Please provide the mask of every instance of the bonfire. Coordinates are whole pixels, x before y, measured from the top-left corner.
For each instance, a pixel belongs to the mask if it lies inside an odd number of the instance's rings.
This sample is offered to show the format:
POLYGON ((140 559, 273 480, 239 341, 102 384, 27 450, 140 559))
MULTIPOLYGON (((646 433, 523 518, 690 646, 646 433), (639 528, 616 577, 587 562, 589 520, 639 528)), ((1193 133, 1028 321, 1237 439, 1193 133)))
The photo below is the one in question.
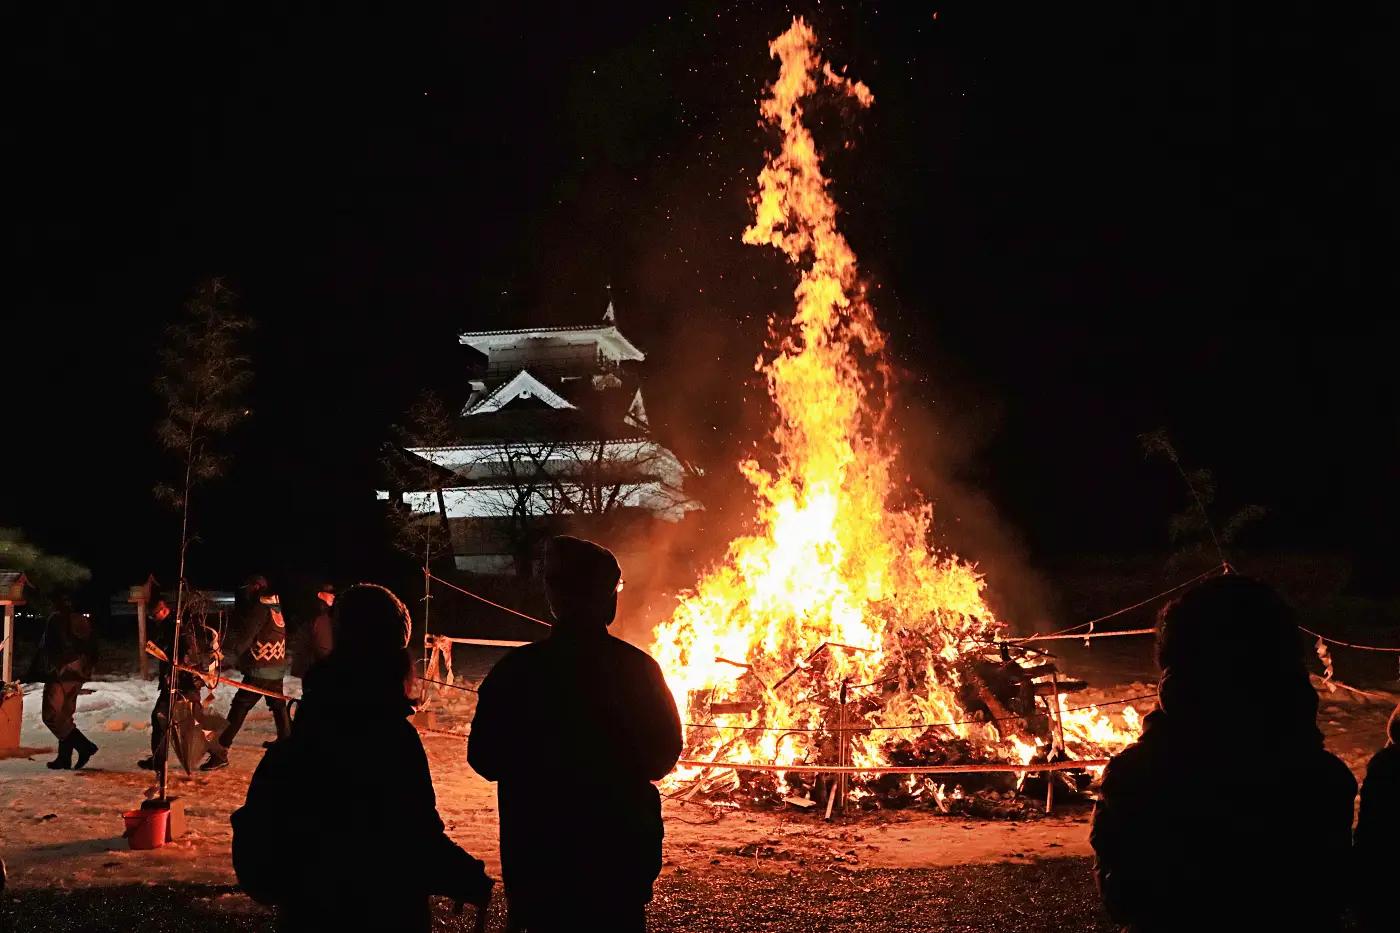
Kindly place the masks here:
POLYGON ((897 486, 896 450, 883 430, 890 402, 885 344, 851 247, 837 227, 838 214, 806 116, 818 101, 864 109, 875 101, 870 88, 839 73, 819 55, 811 28, 800 18, 769 46, 782 70, 761 104, 762 117, 783 139, 757 178, 754 222, 743 232, 744 243, 777 248, 800 272, 791 320, 770 320, 771 353, 759 361, 776 414, 773 460, 739 465, 755 493, 754 533, 731 542, 725 559, 682 595, 671 617, 657 628, 652 648, 686 723, 685 761, 752 764, 771 770, 735 770, 683 764, 665 782, 670 793, 736 802, 863 802, 864 806, 919 800, 944 809, 978 781, 878 770, 882 768, 1100 758, 1121 748, 1137 732, 1132 710, 1122 726, 1096 708, 1063 711, 1063 694, 1080 685, 1064 683, 1051 657, 1005 641, 1009 633, 984 601, 986 582, 973 566, 931 546, 932 507, 897 486), (868 768, 827 781, 820 767, 868 768))

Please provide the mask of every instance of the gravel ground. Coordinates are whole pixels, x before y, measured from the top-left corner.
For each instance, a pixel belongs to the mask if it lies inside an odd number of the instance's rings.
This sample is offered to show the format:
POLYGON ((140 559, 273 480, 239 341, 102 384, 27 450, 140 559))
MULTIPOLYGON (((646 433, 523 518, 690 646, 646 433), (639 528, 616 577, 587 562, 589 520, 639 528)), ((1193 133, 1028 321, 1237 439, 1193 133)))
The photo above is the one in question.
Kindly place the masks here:
MULTIPOLYGON (((650 913, 649 930, 682 933, 749 933, 753 931, 911 933, 915 931, 1079 933, 1115 930, 1099 911, 1088 859, 1048 859, 1021 865, 984 865, 932 870, 779 873, 721 872, 686 873, 661 880, 650 913)), ((231 887, 219 885, 124 885, 67 890, 29 889, 8 898, 0 914, 0 929, 7 933, 113 933, 138 929, 145 933, 225 933, 270 930, 270 915, 231 887)), ((434 929, 469 930, 471 914, 454 919, 440 902, 434 929)), ((495 904, 489 929, 504 930, 505 920, 502 905, 495 904)))

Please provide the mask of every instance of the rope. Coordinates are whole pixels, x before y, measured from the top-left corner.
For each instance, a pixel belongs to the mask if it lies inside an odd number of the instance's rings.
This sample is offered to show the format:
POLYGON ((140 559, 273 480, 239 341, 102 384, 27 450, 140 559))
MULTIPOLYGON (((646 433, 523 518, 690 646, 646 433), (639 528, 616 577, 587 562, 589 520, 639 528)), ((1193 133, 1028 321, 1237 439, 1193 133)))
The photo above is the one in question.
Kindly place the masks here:
POLYGON ((447 737, 461 739, 469 739, 469 734, 465 733, 460 733, 443 730, 439 730, 420 727, 415 727, 420 734, 438 737, 447 737))
POLYGON ((1153 596, 1127 607, 1080 624, 1045 635, 1034 635, 1023 638, 1005 640, 1011 644, 1021 644, 1038 640, 1047 640, 1086 628, 1090 628, 1099 623, 1140 608, 1182 589, 1192 585, 1219 572, 1230 573, 1232 569, 1228 563, 1223 563, 1195 577, 1153 596))
POLYGON ((1332 644, 1363 650, 1392 653, 1400 653, 1400 647, 1386 647, 1356 644, 1324 636, 1298 625, 1299 630, 1322 641, 1332 644))
POLYGON ((547 622, 495 602, 450 582, 429 574, 429 578, 463 594, 504 611, 547 627, 552 627, 552 623, 547 622))
MULTIPOLYGON (((1080 634, 1056 634, 1040 636, 1032 636, 1036 641, 1057 640, 1087 640, 1095 638, 1148 634, 1156 634, 1157 628, 1143 628, 1139 629, 1102 632, 1087 632, 1080 634)), ((1022 642, 1007 642, 1018 646, 1022 642)))
MULTIPOLYGON (((948 727, 994 723, 1000 721, 1024 719, 1024 716, 1005 716, 976 720, 969 720, 939 723, 914 723, 890 726, 846 726, 831 728, 803 727, 777 727, 743 726, 685 723, 686 728, 717 729, 727 729, 737 731, 750 731, 812 733, 886 731, 898 731, 907 729, 948 727)), ((1062 710, 1062 714, 1086 710, 1095 710, 1105 707, 1121 705, 1157 697, 1158 693, 1154 693, 1062 710)))
POLYGON ((986 763, 951 765, 857 767, 853 766, 783 765, 764 763, 718 762, 687 760, 683 759, 677 762, 677 766, 742 771, 768 771, 821 774, 903 774, 1003 772, 1016 773, 1074 770, 1106 766, 1110 759, 1103 758, 1032 764, 986 763))
POLYGON ((421 682, 434 684, 473 693, 478 693, 479 691, 477 687, 466 686, 423 677, 416 678, 421 682))

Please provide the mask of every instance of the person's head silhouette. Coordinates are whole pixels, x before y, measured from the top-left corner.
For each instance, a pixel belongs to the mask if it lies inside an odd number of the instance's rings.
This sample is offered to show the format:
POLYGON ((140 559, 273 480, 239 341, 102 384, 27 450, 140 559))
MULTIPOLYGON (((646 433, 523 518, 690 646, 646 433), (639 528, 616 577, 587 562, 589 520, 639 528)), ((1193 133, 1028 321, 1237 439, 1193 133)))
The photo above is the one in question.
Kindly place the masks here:
POLYGON ((1178 720, 1199 722, 1202 734, 1220 737, 1228 734, 1218 720, 1230 694, 1253 696, 1267 704, 1271 712, 1253 725, 1256 736, 1263 732, 1287 734, 1318 744, 1322 737, 1316 726, 1317 695, 1309 680, 1295 613, 1274 588, 1248 577, 1230 574, 1197 585, 1164 608, 1158 626, 1157 658, 1162 674, 1159 697, 1160 708, 1178 720))
POLYGON ((360 583, 351 587, 336 600, 333 613, 334 646, 330 657, 336 670, 386 684, 395 683, 403 684, 405 690, 412 690, 412 663, 406 648, 411 634, 411 617, 405 605, 387 588, 374 584, 360 583))
POLYGON ((558 626, 575 629, 606 628, 614 620, 622 579, 620 566, 611 551, 590 541, 563 535, 550 538, 545 547, 544 578, 547 599, 558 626))

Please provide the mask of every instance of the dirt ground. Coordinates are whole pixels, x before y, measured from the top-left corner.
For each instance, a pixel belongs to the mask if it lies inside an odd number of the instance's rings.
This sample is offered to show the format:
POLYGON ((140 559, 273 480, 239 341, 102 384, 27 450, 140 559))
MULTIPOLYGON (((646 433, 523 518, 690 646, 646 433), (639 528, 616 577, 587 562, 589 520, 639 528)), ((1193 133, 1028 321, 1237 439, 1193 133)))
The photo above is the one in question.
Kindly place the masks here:
MULTIPOLYGON (((1022 822, 978 821, 917 811, 868 814, 826 823, 813 812, 723 813, 666 801, 665 863, 650 926, 656 930, 1111 930, 1100 916, 1089 870, 1088 806, 1063 806, 1051 817, 1022 822), (1022 890, 1014 900, 987 891, 1022 890)), ((225 771, 174 779, 172 793, 187 799, 188 836, 156 851, 131 852, 122 840, 122 813, 155 793, 152 776, 134 767, 149 747, 148 715, 155 685, 129 679, 94 682, 79 704, 78 723, 102 748, 83 772, 50 772, 42 764, 52 755, 53 742, 38 720, 38 695, 27 695, 22 742, 33 754, 0 761, 0 852, 9 866, 10 887, 0 918, 12 930, 266 930, 268 915, 237 892, 230 862, 229 813, 242 803, 247 781, 272 730, 270 714, 260 706, 249 719, 225 771), (148 926, 137 917, 163 917, 172 905, 179 911, 148 926)), ((460 738, 425 736, 441 813, 452 837, 499 872, 494 789, 468 768, 460 738)), ((1392 704, 1331 692, 1323 696, 1322 724, 1331 747, 1360 775, 1369 756, 1381 745, 1392 704)), ((439 728, 460 732, 468 730, 472 695, 462 691, 441 713, 439 728)), ((459 658, 458 668, 469 678, 480 675, 493 658, 459 658)), ((1094 682, 1108 693, 1132 694, 1132 683, 1110 688, 1101 673, 1094 682)), ((464 921, 440 913, 442 929, 459 928, 464 921)))

